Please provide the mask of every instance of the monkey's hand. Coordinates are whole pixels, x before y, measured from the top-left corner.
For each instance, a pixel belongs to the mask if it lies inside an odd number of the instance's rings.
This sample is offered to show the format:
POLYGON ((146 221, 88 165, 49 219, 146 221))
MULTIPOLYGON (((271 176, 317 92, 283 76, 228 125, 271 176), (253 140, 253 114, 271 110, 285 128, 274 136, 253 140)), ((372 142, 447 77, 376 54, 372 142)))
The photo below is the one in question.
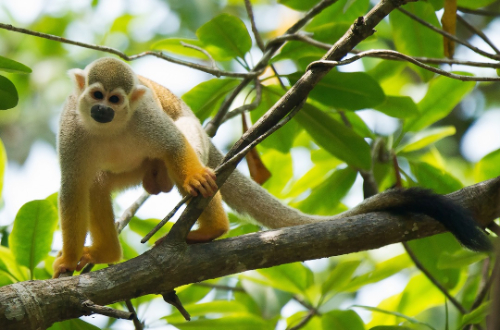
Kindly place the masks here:
POLYGON ((61 274, 66 272, 73 271, 77 268, 78 262, 78 260, 69 260, 69 258, 65 258, 65 255, 64 257, 60 251, 58 255, 53 264, 54 273, 53 274, 53 278, 58 278, 61 274))
POLYGON ((205 198, 211 196, 215 193, 218 188, 216 182, 216 177, 214 171, 207 167, 203 167, 198 171, 194 171, 187 173, 186 177, 183 184, 183 189, 189 194, 193 196, 197 196, 199 191, 205 198))

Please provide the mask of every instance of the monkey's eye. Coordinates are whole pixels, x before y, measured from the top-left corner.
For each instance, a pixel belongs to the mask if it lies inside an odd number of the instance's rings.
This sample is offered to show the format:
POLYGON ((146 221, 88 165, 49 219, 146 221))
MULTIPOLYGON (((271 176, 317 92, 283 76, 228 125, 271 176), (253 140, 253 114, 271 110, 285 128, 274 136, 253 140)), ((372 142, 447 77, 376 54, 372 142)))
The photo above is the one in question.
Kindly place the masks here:
POLYGON ((114 95, 109 98, 109 102, 113 103, 114 104, 118 103, 120 100, 120 98, 118 96, 114 95))
POLYGON ((99 100, 103 99, 104 96, 102 92, 98 91, 95 91, 93 94, 94 98, 98 99, 99 100))

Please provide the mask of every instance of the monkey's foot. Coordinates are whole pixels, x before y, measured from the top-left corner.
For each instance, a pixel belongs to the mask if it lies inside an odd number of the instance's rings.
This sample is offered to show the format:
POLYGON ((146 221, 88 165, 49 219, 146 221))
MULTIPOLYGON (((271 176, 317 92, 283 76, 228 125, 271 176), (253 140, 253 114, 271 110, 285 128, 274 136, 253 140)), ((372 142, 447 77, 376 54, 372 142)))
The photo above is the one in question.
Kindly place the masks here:
POLYGON ((199 191, 205 198, 211 196, 215 193, 218 188, 216 182, 216 177, 214 172, 209 168, 202 168, 202 170, 198 172, 188 174, 185 181, 183 185, 183 189, 189 194, 193 196, 197 196, 199 191))
POLYGON ((53 264, 54 273, 53 274, 53 278, 57 278, 63 273, 73 271, 77 268, 78 260, 68 260, 68 258, 63 257, 61 253, 62 252, 60 252, 55 260, 53 264))
POLYGON ((227 230, 219 229, 221 230, 213 230, 209 231, 200 229, 198 229, 188 233, 186 240, 187 244, 193 244, 200 243, 209 242, 223 235, 227 230))
POLYGON ((110 251, 113 249, 107 248, 84 247, 82 256, 76 268, 77 272, 78 271, 82 270, 86 265, 90 263, 95 264, 105 263, 110 264, 120 261, 121 257, 121 249, 114 251, 110 251))

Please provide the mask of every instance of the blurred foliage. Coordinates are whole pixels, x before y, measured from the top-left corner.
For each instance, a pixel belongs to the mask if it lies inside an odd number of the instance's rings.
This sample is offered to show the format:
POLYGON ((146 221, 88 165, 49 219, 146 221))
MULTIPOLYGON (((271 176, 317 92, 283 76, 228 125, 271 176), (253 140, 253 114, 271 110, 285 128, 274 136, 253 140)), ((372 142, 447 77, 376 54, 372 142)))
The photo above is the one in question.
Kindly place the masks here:
MULTIPOLYGON (((359 195, 358 171, 372 169, 380 190, 394 186, 396 173, 389 156, 393 153, 398 158, 404 186, 422 186, 444 194, 499 175, 500 150, 494 150, 474 165, 465 160, 458 147, 473 122, 500 104, 497 83, 462 82, 443 77, 404 62, 364 58, 354 72, 347 67, 332 70, 311 93, 304 107, 293 120, 259 146, 264 162, 274 174, 264 187, 293 206, 313 214, 334 214, 346 210, 347 196, 359 195), (296 153, 310 160, 309 169, 297 164, 296 153), (388 122, 396 123, 391 133, 376 128, 388 122), (370 116, 377 116, 377 125, 370 124, 370 116)), ((159 298, 149 295, 132 300, 140 318, 153 327, 169 323, 180 329, 281 329, 294 327, 304 329, 458 329, 469 323, 484 324, 488 309, 488 301, 469 311, 487 275, 490 256, 463 250, 451 235, 443 234, 408 243, 422 264, 469 312, 463 316, 426 277, 416 269, 409 256, 393 246, 377 253, 361 252, 312 262, 288 264, 176 288, 180 298, 193 319, 186 323, 178 311, 171 310, 159 320, 147 316, 159 298), (377 306, 359 306, 368 294, 377 306), (400 290, 385 292, 392 281, 399 283, 400 290)), ((113 47, 131 55, 152 49, 193 62, 206 63, 207 55, 194 48, 185 48, 184 43, 205 49, 221 69, 236 71, 248 70, 258 61, 261 53, 255 42, 242 0, 184 0, 110 1, 106 0, 55 2, 38 0, 39 6, 26 12, 12 3, 0 3, 0 22, 80 41, 113 47)), ((6 160, 23 164, 35 140, 44 140, 55 146, 58 114, 71 88, 65 73, 71 67, 83 67, 104 53, 0 29, 0 109, 9 109, 0 113, 0 193, 2 189, 6 160)), ((51 278, 53 255, 50 249, 57 222, 55 194, 44 200, 31 201, 20 209, 11 226, 0 228, 0 286, 27 280, 51 278)), ((379 48, 398 50, 408 55, 443 58, 442 37, 395 10, 377 28, 377 32, 358 46, 360 50, 379 48)), ((326 51, 299 41, 288 41, 272 59, 284 86, 267 70, 261 78, 263 85, 260 105, 250 114, 253 122, 262 116, 302 74, 309 63, 322 57, 326 51)), ((334 44, 356 18, 367 13, 374 3, 367 0, 340 0, 312 19, 303 30, 320 42, 334 44)), ((252 0, 257 26, 266 42, 281 34, 320 0, 252 0)), ((214 115, 226 97, 240 83, 238 78, 212 78, 200 83, 182 96, 202 122, 214 115)), ((125 261, 138 255, 136 240, 156 225, 160 220, 134 218, 121 236, 125 261)), ((442 0, 407 4, 406 9, 437 27, 441 26, 436 13, 444 6, 442 0)), ((260 230, 259 226, 247 224, 235 214, 230 214, 231 229, 226 238, 260 230)), ((493 16, 460 14, 481 30, 488 31, 499 21, 493 16)), ((500 12, 499 1, 458 0, 458 6, 500 12)), ((83 320, 71 320, 53 325, 52 329, 97 329, 83 320)), ((241 102, 251 102, 255 97, 255 85, 241 91, 241 102)), ((483 75, 496 73, 462 66, 463 74, 483 75)), ((458 24, 457 37, 470 40, 474 34, 458 24)), ((109 320, 105 328, 120 329, 114 320, 109 320)), ((168 224, 154 238, 160 237, 171 228, 168 224)), ((460 45, 455 54, 466 54, 460 45)), ((124 308, 120 302, 113 308, 124 308)))

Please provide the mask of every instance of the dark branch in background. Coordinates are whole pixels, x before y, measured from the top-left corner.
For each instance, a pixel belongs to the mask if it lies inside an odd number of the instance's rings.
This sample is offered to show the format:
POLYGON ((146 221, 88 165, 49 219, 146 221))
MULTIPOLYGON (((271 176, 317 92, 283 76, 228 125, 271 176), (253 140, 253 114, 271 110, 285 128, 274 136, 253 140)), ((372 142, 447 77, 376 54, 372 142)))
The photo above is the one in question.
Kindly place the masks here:
POLYGON ((142 330, 144 329, 144 325, 142 324, 138 318, 134 308, 130 300, 126 300, 125 302, 128 310, 129 310, 129 312, 133 313, 133 315, 132 320, 134 324, 135 330, 142 330))
POLYGON ((38 32, 27 29, 15 27, 9 24, 0 23, 0 28, 3 29, 16 32, 34 36, 63 43, 69 44, 81 47, 100 51, 116 55, 121 58, 127 61, 132 61, 145 56, 154 56, 173 63, 185 66, 211 74, 217 77, 226 76, 230 77, 243 78, 251 77, 252 78, 258 75, 258 72, 250 73, 238 73, 225 71, 186 61, 181 60, 164 54, 160 52, 150 51, 143 52, 139 54, 129 56, 118 50, 110 47, 91 44, 75 41, 57 36, 38 32))
POLYGON ((444 70, 427 65, 418 61, 414 58, 410 56, 402 54, 396 51, 392 50, 371 50, 359 53, 353 56, 348 59, 341 61, 327 61, 323 60, 317 61, 310 63, 307 69, 308 70, 317 66, 323 66, 332 68, 337 66, 346 65, 354 62, 360 59, 360 58, 375 55, 383 55, 390 56, 402 59, 425 69, 432 72, 454 79, 464 81, 500 81, 500 77, 478 77, 461 75, 448 72, 444 70))
POLYGON ((471 9, 463 7, 458 6, 457 8, 460 12, 477 15, 484 16, 494 16, 492 17, 500 16, 500 12, 493 11, 484 9, 471 9))
POLYGON ((500 54, 500 51, 486 35, 479 29, 472 25, 461 16, 457 14, 457 20, 462 24, 468 29, 477 35, 484 41, 494 50, 496 54, 500 54))
POLYGON ((449 33, 443 30, 438 28, 415 15, 401 8, 397 9, 414 20, 436 32, 448 38, 449 39, 461 44, 475 52, 486 57, 496 60, 500 60, 500 55, 496 54, 492 54, 484 51, 474 46, 468 42, 464 41, 449 33))

